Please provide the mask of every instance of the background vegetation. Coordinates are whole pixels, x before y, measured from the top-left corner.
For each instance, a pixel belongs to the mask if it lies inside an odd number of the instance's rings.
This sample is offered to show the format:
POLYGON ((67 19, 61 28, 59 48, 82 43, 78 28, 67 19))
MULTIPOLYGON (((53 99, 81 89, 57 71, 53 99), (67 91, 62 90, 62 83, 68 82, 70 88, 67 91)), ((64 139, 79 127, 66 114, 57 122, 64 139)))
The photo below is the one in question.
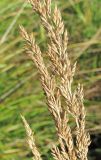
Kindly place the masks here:
MULTIPOLYGON (((36 69, 28 58, 24 52, 23 42, 21 37, 19 34, 19 24, 23 24, 30 33, 33 31, 36 37, 38 42, 43 50, 45 50, 45 42, 47 41, 44 30, 40 23, 39 19, 37 15, 32 12, 31 6, 24 2, 24 0, 1 0, 0 3, 0 159, 3 160, 31 160, 31 154, 27 146, 25 138, 25 133, 24 128, 21 121, 20 114, 23 114, 31 125, 32 129, 35 131, 36 141, 42 153, 43 159, 51 159, 50 152, 50 148, 53 140, 57 140, 54 135, 55 131, 54 124, 48 111, 45 102, 45 97, 42 91, 39 81, 39 77, 36 69)), ((85 104, 87 112, 87 118, 86 116, 87 126, 87 130, 89 130, 91 134, 92 142, 90 149, 89 156, 93 160, 94 159, 100 160, 101 158, 101 107, 100 109, 101 104, 100 100, 101 90, 101 46, 101 0, 57 0, 59 1, 54 0, 58 5, 62 13, 65 24, 68 29, 69 35, 69 40, 68 51, 70 54, 70 56, 73 61, 77 60, 78 62, 76 75, 75 80, 75 85, 79 82, 84 84, 85 96, 85 104)), ((46 53, 44 56, 47 57, 46 53)))

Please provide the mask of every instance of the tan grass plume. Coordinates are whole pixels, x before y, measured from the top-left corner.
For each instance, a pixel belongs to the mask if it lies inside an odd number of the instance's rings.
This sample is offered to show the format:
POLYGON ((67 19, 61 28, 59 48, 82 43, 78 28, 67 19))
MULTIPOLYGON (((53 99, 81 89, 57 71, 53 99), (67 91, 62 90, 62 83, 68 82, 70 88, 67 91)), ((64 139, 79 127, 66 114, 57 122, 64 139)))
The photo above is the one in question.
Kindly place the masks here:
MULTIPOLYGON (((89 134, 85 131, 85 109, 83 103, 83 89, 82 85, 78 84, 77 88, 74 90, 72 90, 72 85, 76 67, 76 63, 72 65, 68 55, 67 49, 68 45, 68 35, 67 31, 64 26, 60 12, 56 5, 52 11, 51 6, 51 0, 29 0, 29 2, 32 6, 33 9, 39 16, 48 36, 49 42, 47 45, 48 47, 47 51, 46 51, 52 65, 52 67, 55 71, 55 76, 50 72, 45 64, 40 47, 37 44, 33 36, 28 34, 24 27, 20 26, 21 35, 25 39, 26 43, 26 51, 32 60, 35 64, 39 72, 42 86, 46 96, 47 100, 48 108, 54 120, 58 136, 59 146, 53 146, 52 151, 53 158, 56 160, 87 160, 88 147, 90 143, 90 138, 89 134), (72 116, 76 125, 75 130, 73 135, 72 129, 69 124, 69 115, 72 116), (64 104, 63 102, 64 99, 64 104)), ((23 120, 26 130, 28 141, 29 146, 32 151, 35 160, 41 160, 40 155, 35 145, 35 142, 30 128, 23 116, 23 120)))

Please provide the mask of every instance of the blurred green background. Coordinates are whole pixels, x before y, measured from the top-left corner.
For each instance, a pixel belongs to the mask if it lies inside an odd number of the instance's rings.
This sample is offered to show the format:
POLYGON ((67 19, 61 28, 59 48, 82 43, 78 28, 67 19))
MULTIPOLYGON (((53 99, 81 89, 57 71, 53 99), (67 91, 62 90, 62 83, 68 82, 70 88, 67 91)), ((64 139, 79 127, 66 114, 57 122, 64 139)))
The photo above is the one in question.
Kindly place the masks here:
MULTIPOLYGON (((46 105, 46 101, 39 81, 39 77, 37 71, 35 67, 24 52, 24 44, 21 37, 19 33, 19 24, 23 24, 30 34, 33 30, 33 32, 36 37, 38 43, 43 51, 44 52, 46 48, 46 37, 44 29, 41 25, 39 17, 33 13, 31 6, 23 0, 0 0, 0 160, 31 160, 31 153, 26 142, 25 135, 25 131, 21 121, 20 114, 24 115, 35 133, 36 142, 42 154, 42 157, 46 160, 51 158, 50 150, 52 141, 56 141, 55 130, 53 121, 49 113, 46 105)), ((84 85, 85 99, 85 104, 87 112, 86 123, 87 121, 87 129, 91 134, 92 141, 95 142, 91 145, 90 150, 89 159, 96 160, 100 160, 101 158, 101 100, 101 42, 101 0, 53 0, 52 3, 56 2, 61 10, 64 21, 69 33, 69 40, 68 51, 73 62, 76 60, 78 61, 74 85, 75 85, 79 82, 84 85)))

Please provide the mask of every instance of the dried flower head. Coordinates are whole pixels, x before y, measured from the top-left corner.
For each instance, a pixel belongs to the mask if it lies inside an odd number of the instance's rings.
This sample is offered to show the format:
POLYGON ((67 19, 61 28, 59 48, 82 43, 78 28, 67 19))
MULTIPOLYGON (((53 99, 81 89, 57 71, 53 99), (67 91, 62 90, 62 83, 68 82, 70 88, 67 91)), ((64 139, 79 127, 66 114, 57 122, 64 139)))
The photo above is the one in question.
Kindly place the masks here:
MULTIPOLYGON (((35 63, 40 75, 41 83, 47 99, 48 108, 54 120, 57 132, 59 143, 59 147, 54 145, 52 149, 52 153, 54 160, 87 160, 88 147, 90 143, 90 138, 89 134, 85 131, 85 109, 83 103, 83 89, 82 85, 78 84, 77 88, 74 92, 72 89, 72 85, 76 67, 76 63, 72 65, 68 55, 67 49, 68 45, 68 35, 67 31, 64 26, 62 19, 61 14, 56 5, 52 11, 51 6, 51 0, 29 0, 29 2, 32 6, 33 10, 38 14, 47 33, 49 41, 48 45, 47 43, 48 48, 46 52, 55 71, 55 75, 53 75, 49 71, 46 65, 45 65, 41 50, 35 41, 34 37, 29 35, 24 28, 20 25, 21 36, 25 39, 26 43, 26 51, 34 63, 35 63), (73 135, 72 129, 69 125, 69 118, 68 114, 72 116, 76 125, 75 130, 73 135), (63 98, 65 102, 65 105, 61 103, 63 98), (58 76, 58 81, 56 80, 58 76)), ((36 148, 34 140, 32 137, 32 131, 27 123, 23 117, 24 124, 27 132, 28 142, 34 156, 36 155, 36 159, 40 159, 40 155, 36 148)))

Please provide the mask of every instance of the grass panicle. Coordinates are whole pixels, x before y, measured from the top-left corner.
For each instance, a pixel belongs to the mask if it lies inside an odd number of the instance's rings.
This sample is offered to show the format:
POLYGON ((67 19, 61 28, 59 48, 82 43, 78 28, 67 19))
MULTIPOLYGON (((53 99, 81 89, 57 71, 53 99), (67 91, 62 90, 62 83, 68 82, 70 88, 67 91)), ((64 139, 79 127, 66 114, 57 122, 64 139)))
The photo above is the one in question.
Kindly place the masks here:
MULTIPOLYGON (((48 108, 54 120, 58 136, 59 146, 54 145, 52 149, 52 155, 55 160, 87 160, 88 147, 90 143, 90 137, 85 128, 85 114, 86 116, 85 109, 83 103, 83 87, 79 83, 77 87, 74 91, 72 88, 73 83, 73 79, 75 72, 76 66, 76 62, 72 64, 67 51, 68 47, 68 33, 64 26, 61 14, 56 4, 53 10, 51 8, 51 0, 45 0, 41 2, 40 0, 29 0, 29 2, 32 6, 33 10, 38 14, 45 29, 47 33, 49 41, 47 45, 47 50, 46 52, 50 60, 52 68, 55 72, 54 74, 51 73, 45 63, 43 57, 42 52, 40 48, 37 44, 34 37, 32 35, 30 36, 24 28, 25 27, 20 26, 20 31, 22 36, 26 42, 26 51, 32 60, 35 64, 39 72, 40 76, 41 83, 47 99, 48 108), (69 124, 69 115, 72 116, 76 126, 75 128, 74 135, 73 134, 72 129, 69 124)), ((23 116, 24 127, 25 125, 29 145, 36 160, 41 160, 40 155, 36 148, 34 138, 33 140, 32 131, 23 116)))
POLYGON ((35 142, 32 130, 31 129, 25 118, 21 115, 21 117, 25 127, 27 136, 27 141, 29 145, 29 147, 31 150, 33 154, 33 160, 42 160, 37 148, 35 144, 35 142))

